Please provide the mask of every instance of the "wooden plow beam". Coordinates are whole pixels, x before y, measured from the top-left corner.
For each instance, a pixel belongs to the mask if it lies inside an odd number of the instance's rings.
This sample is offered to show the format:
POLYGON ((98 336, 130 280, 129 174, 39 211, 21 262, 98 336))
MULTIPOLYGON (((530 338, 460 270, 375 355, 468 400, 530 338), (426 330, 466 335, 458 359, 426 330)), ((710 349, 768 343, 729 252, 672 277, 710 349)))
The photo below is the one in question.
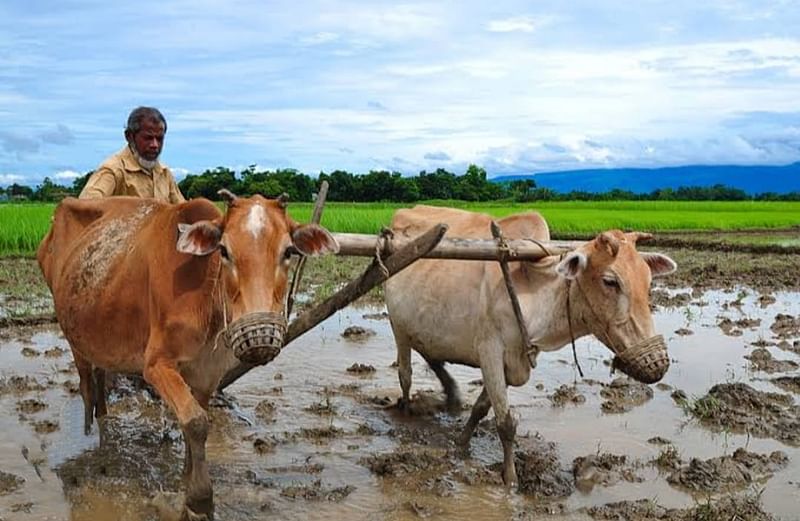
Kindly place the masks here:
MULTIPOLYGON (((580 243, 567 241, 505 240, 499 234, 499 229, 494 222, 492 233, 496 239, 483 239, 443 238, 448 227, 440 223, 419 236, 411 238, 400 235, 396 236, 388 230, 379 235, 332 233, 341 247, 337 255, 373 257, 373 261, 360 277, 352 281, 316 307, 301 314, 289 325, 284 343, 284 347, 306 332, 420 258, 489 261, 498 261, 503 269, 512 302, 516 300, 508 273, 507 261, 532 261, 553 255, 560 255, 572 250, 580 243)), ((240 363, 224 376, 218 388, 222 391, 256 366, 244 363, 240 363)), ((290 313, 302 275, 305 258, 301 258, 297 262, 287 301, 287 317, 290 313)), ((319 223, 321 218, 327 192, 327 182, 323 182, 315 205, 312 222, 319 223)))

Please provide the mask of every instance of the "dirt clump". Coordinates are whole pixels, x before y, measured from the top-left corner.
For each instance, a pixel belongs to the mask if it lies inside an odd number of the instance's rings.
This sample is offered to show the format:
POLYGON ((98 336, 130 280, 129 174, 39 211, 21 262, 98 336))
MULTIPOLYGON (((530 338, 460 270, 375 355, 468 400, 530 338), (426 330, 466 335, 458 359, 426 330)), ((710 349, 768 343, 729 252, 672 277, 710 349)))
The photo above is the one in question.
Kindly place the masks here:
POLYGON ((36 433, 41 434, 49 434, 59 430, 59 423, 51 420, 44 420, 42 421, 34 422, 33 426, 36 433))
POLYGON ((777 300, 773 295, 769 294, 761 294, 757 300, 759 304, 762 309, 767 307, 772 304, 774 304, 777 300))
POLYGON ((736 337, 743 335, 743 329, 754 328, 760 325, 760 319, 755 319, 743 318, 735 321, 724 316, 718 323, 718 327, 722 330, 725 335, 736 337))
POLYGON ((0 379, 0 395, 11 394, 23 394, 29 392, 42 391, 46 389, 44 385, 38 382, 35 378, 28 375, 22 376, 18 375, 14 375, 7 378, 0 379))
POLYGON ((774 384, 781 388, 785 390, 796 394, 800 394, 800 376, 781 376, 783 377, 778 377, 771 380, 774 384))
POLYGON ((758 391, 743 383, 726 383, 713 386, 705 396, 691 403, 682 399, 682 405, 705 425, 720 430, 729 430, 736 433, 747 433, 759 437, 769 437, 790 445, 800 445, 800 406, 794 404, 791 395, 758 391))
POLYGON ((446 453, 442 450, 424 448, 415 450, 399 449, 387 454, 373 454, 360 459, 359 463, 367 468, 373 473, 379 476, 394 476, 415 475, 423 472, 442 471, 445 467, 445 461, 448 459, 446 453))
POLYGON ((355 363, 346 369, 348 373, 361 375, 370 374, 374 373, 376 370, 374 366, 367 364, 355 363))
POLYGON ((34 414, 43 410, 47 408, 47 404, 41 400, 35 399, 26 399, 17 403, 16 407, 18 411, 24 414, 34 414))
POLYGON ((641 405, 652 399, 654 394, 652 388, 645 384, 643 384, 627 377, 621 377, 614 380, 600 391, 600 395, 607 400, 601 404, 602 411, 606 413, 623 413, 629 411, 633 408, 641 405))
MULTIPOLYGON (((515 461, 518 478, 518 489, 521 493, 537 497, 550 498, 561 498, 570 496, 575 490, 575 484, 572 473, 568 470, 561 467, 556 446, 552 443, 545 443, 533 450, 515 451, 515 461)), ((500 467, 499 463, 496 467, 499 476, 500 467)))
POLYGON ((55 346, 49 349, 48 349, 44 352, 44 356, 50 358, 57 358, 62 356, 66 351, 66 350, 61 348, 57 346, 55 346))
POLYGON ((773 323, 770 327, 771 331, 779 338, 784 339, 800 336, 800 316, 796 317, 787 314, 779 313, 778 312, 773 323))
POLYGON ((348 340, 355 341, 362 341, 376 334, 374 330, 366 328, 359 326, 348 326, 341 334, 342 337, 348 340))
POLYGON ((675 329, 675 334, 679 335, 680 336, 688 336, 693 334, 695 333, 691 330, 687 328, 680 328, 676 330, 675 329))
POLYGON ((771 477, 773 473, 785 467, 788 463, 788 456, 783 451, 775 451, 767 456, 749 452, 740 447, 731 455, 722 456, 704 460, 693 458, 689 464, 678 469, 668 476, 667 480, 670 484, 691 490, 717 493, 742 488, 752 483, 765 480, 771 477))
POLYGON ((658 456, 651 461, 651 463, 661 470, 668 471, 674 471, 680 468, 683 462, 676 447, 672 445, 665 446, 658 456))
POLYGON ((272 401, 268 400, 261 400, 256 406, 254 410, 256 417, 262 421, 270 423, 275 421, 276 405, 272 401))
POLYGON ((355 487, 348 485, 342 487, 328 488, 323 487, 321 480, 316 480, 306 485, 291 485, 282 489, 280 495, 294 500, 299 499, 314 501, 323 501, 339 502, 346 498, 349 494, 355 490, 355 487))
POLYGON ((624 501, 588 508, 587 512, 594 520, 623 521, 697 521, 701 520, 716 521, 733 521, 737 520, 756 521, 773 521, 774 517, 763 511, 759 497, 755 495, 737 496, 730 495, 720 498, 715 502, 708 500, 685 509, 666 508, 649 499, 642 499, 634 501, 624 501))
POLYGON ((745 358, 751 361, 751 365, 754 370, 768 373, 785 372, 796 370, 800 365, 794 361, 788 360, 780 360, 773 358, 770 352, 765 347, 761 347, 752 351, 750 355, 746 355, 745 358))
POLYGON ((787 340, 783 340, 776 345, 782 350, 792 352, 800 356, 800 340, 795 340, 791 345, 787 340))
POLYGON ((552 403, 553 407, 563 407, 567 404, 574 404, 576 405, 584 403, 586 400, 585 396, 578 391, 576 385, 569 385, 565 384, 558 387, 553 394, 548 396, 548 398, 552 403))
POLYGON ((679 293, 672 295, 666 290, 662 288, 658 288, 651 291, 650 300, 651 298, 651 305, 667 308, 680 307, 686 307, 691 301, 692 297, 691 293, 679 293))
POLYGON ((24 347, 21 351, 22 356, 26 357, 27 358, 32 358, 39 357, 40 353, 36 350, 30 347, 24 347))
POLYGON ((23 486, 25 479, 19 476, 13 474, 0 471, 0 496, 12 493, 14 492, 23 486))
POLYGON ((629 464, 627 456, 602 453, 579 457, 573 461, 573 473, 577 488, 587 494, 597 485, 612 486, 623 480, 630 483, 638 483, 644 480, 636 474, 633 465, 629 464))

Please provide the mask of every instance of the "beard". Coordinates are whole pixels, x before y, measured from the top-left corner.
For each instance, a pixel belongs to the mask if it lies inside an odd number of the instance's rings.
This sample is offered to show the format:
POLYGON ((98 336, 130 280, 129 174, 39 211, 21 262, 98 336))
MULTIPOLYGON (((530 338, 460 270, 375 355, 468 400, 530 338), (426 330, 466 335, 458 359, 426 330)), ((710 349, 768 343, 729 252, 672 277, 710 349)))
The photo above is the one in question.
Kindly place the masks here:
POLYGON ((139 165, 146 170, 150 171, 158 165, 158 158, 151 160, 145 159, 138 151, 135 144, 131 143, 130 148, 139 165))

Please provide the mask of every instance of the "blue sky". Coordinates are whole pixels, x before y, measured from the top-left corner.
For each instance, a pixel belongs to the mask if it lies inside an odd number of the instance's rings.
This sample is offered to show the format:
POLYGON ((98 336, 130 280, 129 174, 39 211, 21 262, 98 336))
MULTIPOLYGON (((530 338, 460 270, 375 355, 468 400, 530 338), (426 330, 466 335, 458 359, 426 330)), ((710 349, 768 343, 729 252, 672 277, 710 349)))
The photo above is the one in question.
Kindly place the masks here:
POLYGON ((339 168, 361 174, 373 169, 391 169, 411 175, 440 167, 462 174, 469 162, 483 166, 491 175, 594 167, 702 164, 785 164, 800 160, 800 4, 795 1, 503 1, 404 2, 145 0, 135 2, 6 0, 0 1, 0 186, 18 182, 35 186, 46 176, 66 184, 123 146, 123 127, 129 111, 137 105, 159 106, 170 123, 162 159, 179 177, 216 167, 296 168, 311 175, 339 168))

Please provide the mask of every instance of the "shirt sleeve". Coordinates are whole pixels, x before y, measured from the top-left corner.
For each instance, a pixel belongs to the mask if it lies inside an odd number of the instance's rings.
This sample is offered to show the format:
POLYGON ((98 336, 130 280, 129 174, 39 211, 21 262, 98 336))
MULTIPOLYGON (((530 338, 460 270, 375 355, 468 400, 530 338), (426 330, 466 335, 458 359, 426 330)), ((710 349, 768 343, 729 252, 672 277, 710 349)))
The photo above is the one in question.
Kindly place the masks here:
POLYGON ((80 199, 99 198, 108 197, 114 195, 116 188, 116 177, 113 171, 106 167, 102 167, 91 175, 79 196, 80 199))
POLYGON ((171 171, 167 170, 168 175, 170 184, 169 195, 169 202, 174 204, 181 203, 186 201, 179 188, 171 171))

